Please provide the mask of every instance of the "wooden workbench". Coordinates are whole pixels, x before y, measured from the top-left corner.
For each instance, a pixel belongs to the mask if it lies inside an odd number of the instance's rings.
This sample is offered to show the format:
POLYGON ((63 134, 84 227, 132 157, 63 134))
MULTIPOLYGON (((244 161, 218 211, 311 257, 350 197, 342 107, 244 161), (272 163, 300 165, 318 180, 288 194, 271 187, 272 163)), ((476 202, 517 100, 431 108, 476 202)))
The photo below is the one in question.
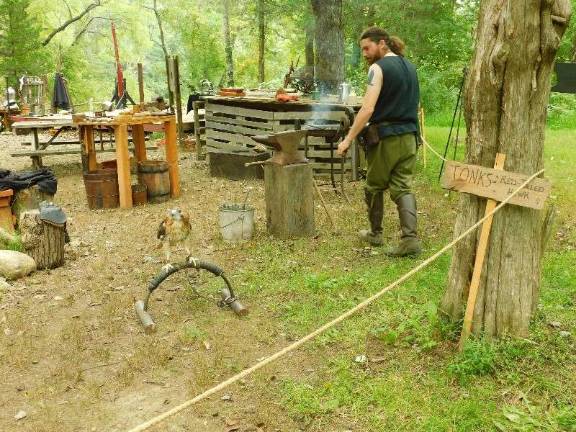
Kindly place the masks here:
POLYGON ((175 115, 122 115, 112 118, 88 118, 76 121, 82 141, 82 150, 87 162, 89 172, 98 169, 94 139, 94 127, 103 126, 111 127, 114 131, 116 146, 116 156, 118 176, 120 208, 132 208, 132 202, 129 154, 128 143, 128 128, 131 128, 136 160, 138 162, 147 160, 144 131, 144 125, 151 124, 162 124, 165 132, 165 157, 169 168, 170 186, 170 194, 172 198, 178 197, 180 193, 176 123, 175 115))
MULTIPOLYGON (((359 100, 354 100, 354 104, 345 104, 334 101, 318 101, 309 99, 287 102, 278 102, 274 97, 235 97, 216 96, 203 98, 206 102, 205 114, 206 124, 206 145, 209 153, 211 148, 222 149, 253 147, 255 143, 251 136, 274 133, 305 127, 310 122, 319 124, 338 125, 343 119, 355 114, 360 107, 359 100)), ((337 143, 332 143, 321 137, 310 137, 302 148, 313 166, 314 174, 322 177, 341 173, 341 157, 335 155, 337 143)), ((358 151, 355 144, 344 160, 344 173, 353 180, 358 179, 358 151)))

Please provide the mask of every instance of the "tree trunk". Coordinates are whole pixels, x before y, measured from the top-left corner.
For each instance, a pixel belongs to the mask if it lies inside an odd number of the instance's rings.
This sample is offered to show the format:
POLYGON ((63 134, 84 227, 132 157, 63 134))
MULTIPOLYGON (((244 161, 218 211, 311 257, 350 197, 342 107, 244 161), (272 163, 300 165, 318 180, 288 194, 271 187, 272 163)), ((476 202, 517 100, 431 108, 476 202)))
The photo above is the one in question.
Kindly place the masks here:
MULTIPOLYGON (((467 128, 467 162, 492 168, 497 151, 506 154, 505 170, 527 174, 531 174, 541 169, 547 104, 550 91, 550 79, 554 58, 561 38, 567 27, 571 12, 570 0, 484 0, 481 5, 477 34, 477 44, 467 80, 464 103, 467 128)), ((541 214, 535 210, 509 205, 495 215, 483 269, 473 321, 473 332, 485 334, 490 337, 508 334, 523 336, 528 334, 529 322, 538 302, 541 266, 541 214)), ((453 319, 461 318, 466 302, 479 235, 466 238, 454 248, 447 289, 440 307, 453 319)), ((456 237, 483 216, 486 200, 462 193, 454 230, 456 237)))
POLYGON ((232 41, 230 31, 230 0, 223 0, 224 13, 223 14, 223 29, 225 46, 226 76, 225 81, 225 85, 230 87, 234 85, 234 75, 233 52, 232 41))
POLYGON ((259 83, 265 82, 265 0, 258 0, 258 22, 259 34, 258 45, 259 49, 258 54, 258 77, 259 83))
POLYGON ((326 91, 333 93, 337 92, 339 84, 344 80, 345 73, 344 64, 344 42, 342 18, 342 0, 311 0, 314 14, 316 19, 315 36, 316 59, 315 66, 315 78, 321 82, 326 91))
POLYGON ((315 62, 314 53, 314 22, 310 22, 306 25, 305 32, 305 63, 306 69, 313 70, 315 62))
POLYGON ((65 227, 51 224, 43 221, 39 218, 39 213, 38 209, 22 213, 19 226, 21 231, 21 239, 24 250, 24 252, 35 260, 37 269, 51 269, 64 265, 65 227))
POLYGON ((267 227, 269 233, 279 238, 311 237, 315 235, 313 181, 312 165, 308 164, 279 165, 274 163, 264 164, 264 174, 267 227))

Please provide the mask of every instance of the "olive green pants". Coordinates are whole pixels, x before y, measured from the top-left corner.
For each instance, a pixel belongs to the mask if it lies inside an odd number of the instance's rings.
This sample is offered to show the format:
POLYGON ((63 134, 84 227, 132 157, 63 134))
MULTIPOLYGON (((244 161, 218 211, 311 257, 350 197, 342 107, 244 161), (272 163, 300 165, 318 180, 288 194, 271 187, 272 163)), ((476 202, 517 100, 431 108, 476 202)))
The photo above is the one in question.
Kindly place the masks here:
POLYGON ((367 165, 366 190, 372 194, 389 189, 390 189, 390 198, 395 202, 403 196, 411 192, 411 188, 416 157, 417 148, 415 135, 412 133, 396 136, 392 136, 381 139, 379 144, 368 149, 366 153, 367 165))

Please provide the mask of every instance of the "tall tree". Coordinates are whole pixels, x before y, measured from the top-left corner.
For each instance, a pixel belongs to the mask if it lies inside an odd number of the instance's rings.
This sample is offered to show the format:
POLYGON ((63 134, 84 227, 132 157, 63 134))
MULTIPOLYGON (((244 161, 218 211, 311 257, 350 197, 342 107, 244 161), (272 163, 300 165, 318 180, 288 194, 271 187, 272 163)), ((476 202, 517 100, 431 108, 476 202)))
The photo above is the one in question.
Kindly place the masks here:
MULTIPOLYGON (((497 152, 506 154, 505 170, 529 174, 541 170, 547 104, 550 92, 550 83, 553 61, 571 15, 570 0, 482 0, 477 31, 477 43, 467 79, 465 97, 465 111, 467 127, 467 161, 472 164, 492 167, 497 152)), ((510 334, 524 336, 528 334, 529 323, 537 305, 540 285, 542 230, 540 214, 535 210, 509 205, 495 215, 473 319, 473 331, 491 336, 510 334)), ((442 309, 455 319, 460 318, 465 304, 473 266, 477 241, 477 237, 469 237, 455 247, 449 274, 448 286, 442 302, 442 309)), ((462 193, 454 230, 456 237, 483 216, 484 200, 462 193)))
POLYGON ((315 20, 311 19, 306 22, 305 31, 305 66, 313 70, 315 64, 314 47, 314 37, 315 33, 314 26, 314 21, 315 20))
POLYGON ((230 0, 223 0, 223 30, 225 46, 226 72, 225 70, 225 82, 227 86, 234 86, 234 73, 233 50, 233 45, 231 36, 230 25, 230 0))
POLYGON ((327 90, 333 92, 337 91, 339 84, 344 80, 345 72, 344 41, 342 17, 342 0, 311 0, 313 12, 316 20, 315 33, 315 43, 316 53, 315 69, 316 79, 321 81, 325 85, 327 90))
POLYGON ((257 10, 258 18, 258 79, 259 83, 263 83, 265 80, 265 38, 266 34, 265 17, 265 0, 258 0, 257 10))
POLYGON ((46 54, 43 49, 40 40, 40 28, 37 22, 28 13, 28 8, 31 0, 0 0, 0 76, 8 77, 10 85, 16 88, 19 76, 26 74, 38 74, 45 73, 46 54))

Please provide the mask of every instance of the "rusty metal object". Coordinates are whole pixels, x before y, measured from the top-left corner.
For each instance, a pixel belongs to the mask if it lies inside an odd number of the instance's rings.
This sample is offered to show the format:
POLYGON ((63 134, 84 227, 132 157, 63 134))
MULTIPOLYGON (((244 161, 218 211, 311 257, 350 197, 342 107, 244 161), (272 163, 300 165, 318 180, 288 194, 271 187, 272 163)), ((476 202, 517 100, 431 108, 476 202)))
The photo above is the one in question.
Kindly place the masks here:
POLYGON ((267 135, 257 135, 252 137, 253 140, 257 142, 273 149, 274 153, 272 157, 265 162, 270 163, 275 163, 281 165, 287 165, 301 163, 307 163, 307 160, 299 149, 300 142, 306 135, 308 131, 300 130, 293 130, 267 135))

